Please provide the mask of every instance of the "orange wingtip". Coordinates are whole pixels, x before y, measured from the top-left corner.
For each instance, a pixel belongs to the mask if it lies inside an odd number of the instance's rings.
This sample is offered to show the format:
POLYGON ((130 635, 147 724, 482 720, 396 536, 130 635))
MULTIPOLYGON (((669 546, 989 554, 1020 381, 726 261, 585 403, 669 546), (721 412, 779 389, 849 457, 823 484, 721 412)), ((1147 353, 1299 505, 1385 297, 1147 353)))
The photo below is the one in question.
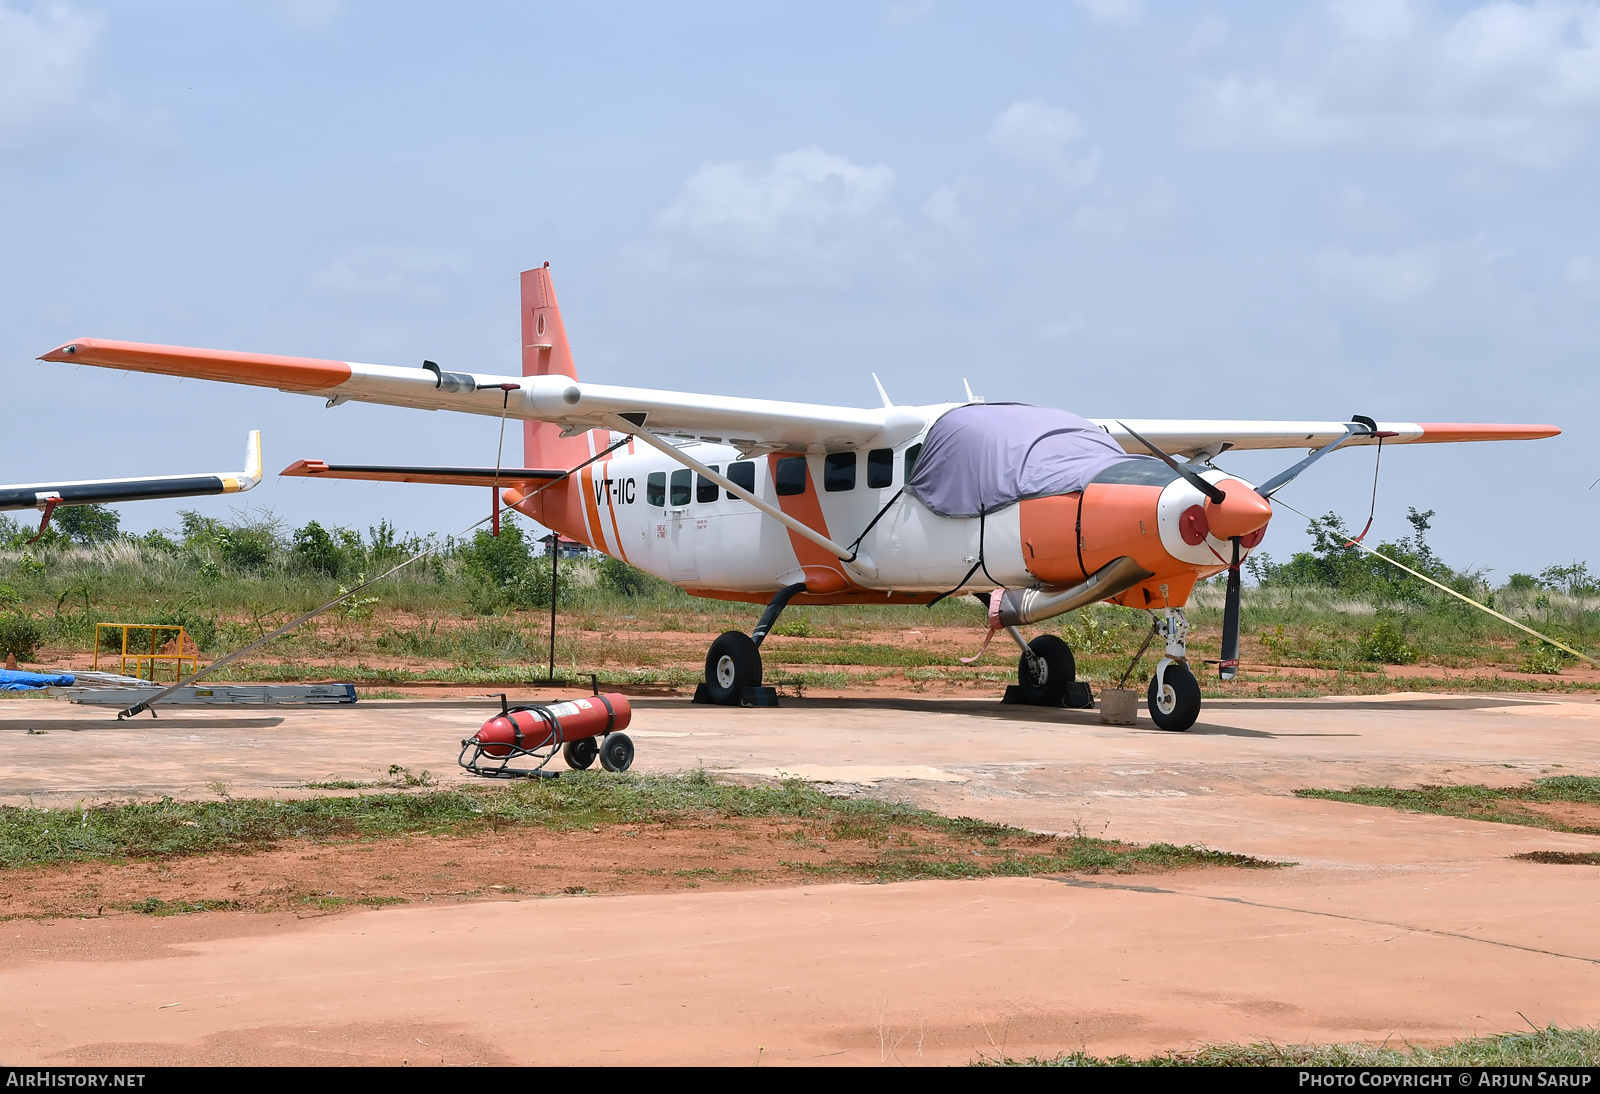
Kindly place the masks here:
POLYGON ((1425 443, 1434 442, 1456 442, 1542 439, 1560 435, 1561 429, 1552 425, 1459 423, 1417 423, 1423 434, 1419 440, 1425 443))
POLYGON ((40 356, 39 360, 84 364, 135 371, 303 391, 317 391, 335 387, 351 379, 351 367, 345 362, 317 359, 96 339, 77 339, 40 356))

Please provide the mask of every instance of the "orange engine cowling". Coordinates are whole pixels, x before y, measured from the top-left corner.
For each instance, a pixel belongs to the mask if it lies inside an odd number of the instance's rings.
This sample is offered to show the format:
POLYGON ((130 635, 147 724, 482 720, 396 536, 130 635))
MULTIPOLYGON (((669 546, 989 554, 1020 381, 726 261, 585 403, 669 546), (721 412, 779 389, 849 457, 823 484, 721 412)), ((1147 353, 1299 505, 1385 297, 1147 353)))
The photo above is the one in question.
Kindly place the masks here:
POLYGON ((607 693, 535 707, 512 709, 492 717, 464 744, 481 746, 483 754, 498 758, 510 756, 515 750, 530 751, 575 740, 600 736, 627 728, 631 721, 631 707, 627 698, 619 693, 607 693))

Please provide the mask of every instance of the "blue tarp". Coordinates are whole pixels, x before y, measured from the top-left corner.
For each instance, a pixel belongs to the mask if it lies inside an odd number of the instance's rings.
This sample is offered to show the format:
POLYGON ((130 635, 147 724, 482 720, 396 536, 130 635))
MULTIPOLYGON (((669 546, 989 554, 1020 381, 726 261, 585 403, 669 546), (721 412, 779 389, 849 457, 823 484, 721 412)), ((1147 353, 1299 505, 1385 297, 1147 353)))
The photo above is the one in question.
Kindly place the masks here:
POLYGON ((930 428, 905 489, 941 517, 972 517, 997 511, 1021 499, 1076 492, 1112 464, 1149 458, 1127 454, 1106 432, 1081 417, 1062 410, 1017 403, 963 405, 945 414, 930 428))
POLYGON ((0 669, 0 690, 30 690, 48 687, 66 687, 75 685, 75 677, 71 674, 44 674, 25 671, 0 669))

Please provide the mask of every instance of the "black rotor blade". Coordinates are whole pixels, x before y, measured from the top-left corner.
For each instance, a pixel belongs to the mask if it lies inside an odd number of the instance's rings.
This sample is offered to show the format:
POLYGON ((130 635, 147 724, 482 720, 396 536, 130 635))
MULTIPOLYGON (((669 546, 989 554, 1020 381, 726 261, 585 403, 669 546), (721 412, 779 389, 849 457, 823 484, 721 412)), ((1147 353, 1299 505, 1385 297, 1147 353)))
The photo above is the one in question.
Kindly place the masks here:
POLYGON ((1155 456, 1164 462, 1193 486, 1215 503, 1221 504, 1226 496, 1224 492, 1192 471, 1182 466, 1173 458, 1157 447, 1151 442, 1119 420, 1118 425, 1137 440, 1155 456))
POLYGON ((1256 492, 1263 497, 1271 499, 1272 494, 1295 478, 1312 464, 1353 437, 1370 435, 1376 431, 1367 427, 1365 423, 1351 422, 1346 424, 1346 433, 1336 440, 1312 452, 1299 462, 1256 488, 1256 492))
POLYGON ((1234 679, 1238 672, 1239 656, 1241 598, 1241 580, 1239 568, 1241 551, 1240 537, 1232 537, 1232 561, 1229 569, 1224 614, 1219 678, 1225 681, 1234 679))

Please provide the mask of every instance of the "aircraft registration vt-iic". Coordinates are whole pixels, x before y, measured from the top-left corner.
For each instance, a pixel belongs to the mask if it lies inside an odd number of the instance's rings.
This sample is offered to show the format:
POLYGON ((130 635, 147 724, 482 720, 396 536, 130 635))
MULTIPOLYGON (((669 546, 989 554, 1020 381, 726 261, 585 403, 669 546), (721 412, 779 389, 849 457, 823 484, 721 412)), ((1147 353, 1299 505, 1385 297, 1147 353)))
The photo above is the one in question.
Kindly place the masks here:
POLYGON ((762 641, 787 603, 927 603, 951 594, 976 594, 988 604, 989 635, 1006 632, 1021 648, 1014 699, 1059 706, 1076 696, 1072 651, 1054 634, 1026 639, 1019 628, 1097 602, 1149 609, 1166 647, 1147 689, 1150 714, 1159 727, 1186 730, 1198 718, 1201 691, 1188 663, 1186 605, 1197 580, 1228 571, 1220 676, 1230 680, 1238 667, 1240 563, 1261 540, 1273 513, 1271 495, 1315 461, 1338 447, 1544 438, 1560 433, 1552 426, 1324 421, 1088 420, 1060 410, 1009 402, 895 406, 879 386, 881 407, 858 408, 592 384, 578 378, 547 265, 521 274, 521 376, 447 371, 429 361, 419 368, 89 339, 66 342, 40 359, 246 384, 323 397, 329 407, 351 400, 524 420, 523 467, 401 467, 297 462, 284 475, 505 487, 496 497, 536 521, 701 596, 767 605, 753 631, 722 634, 710 647, 701 697, 720 704, 760 700, 762 641), (1259 486, 1210 465, 1224 450, 1301 448, 1311 453, 1259 486))

